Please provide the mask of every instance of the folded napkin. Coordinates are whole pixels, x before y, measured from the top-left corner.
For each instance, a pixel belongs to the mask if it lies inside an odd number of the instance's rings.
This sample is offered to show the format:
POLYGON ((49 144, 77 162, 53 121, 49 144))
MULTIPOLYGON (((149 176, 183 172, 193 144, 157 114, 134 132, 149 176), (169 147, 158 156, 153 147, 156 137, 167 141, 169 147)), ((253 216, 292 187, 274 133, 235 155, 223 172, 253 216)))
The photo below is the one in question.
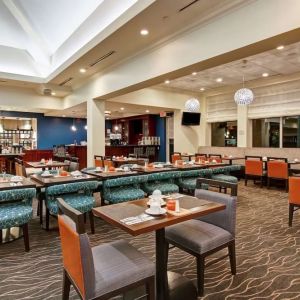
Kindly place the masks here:
POLYGON ((22 182, 23 181, 23 177, 21 176, 12 176, 10 179, 11 182, 22 182))
POLYGON ((78 177, 83 175, 80 171, 76 170, 76 171, 71 172, 71 175, 74 177, 78 177))
POLYGON ((127 225, 131 225, 140 223, 151 220, 155 219, 154 217, 144 213, 142 214, 137 216, 125 218, 120 220, 121 222, 126 224, 127 225))

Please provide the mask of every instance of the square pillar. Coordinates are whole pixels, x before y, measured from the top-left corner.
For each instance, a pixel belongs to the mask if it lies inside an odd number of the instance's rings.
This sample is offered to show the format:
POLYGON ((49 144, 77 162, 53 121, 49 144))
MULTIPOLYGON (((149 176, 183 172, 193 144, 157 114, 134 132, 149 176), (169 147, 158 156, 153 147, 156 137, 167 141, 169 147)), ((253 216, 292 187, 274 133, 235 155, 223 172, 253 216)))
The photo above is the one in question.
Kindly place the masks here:
POLYGON ((94 166, 94 155, 105 155, 105 100, 100 100, 88 99, 87 104, 87 166, 90 167, 94 166))
POLYGON ((250 136, 250 132, 251 126, 250 125, 251 121, 248 118, 248 106, 244 105, 237 105, 237 129, 238 127, 237 137, 238 147, 249 147, 252 143, 250 140, 251 134, 250 136))

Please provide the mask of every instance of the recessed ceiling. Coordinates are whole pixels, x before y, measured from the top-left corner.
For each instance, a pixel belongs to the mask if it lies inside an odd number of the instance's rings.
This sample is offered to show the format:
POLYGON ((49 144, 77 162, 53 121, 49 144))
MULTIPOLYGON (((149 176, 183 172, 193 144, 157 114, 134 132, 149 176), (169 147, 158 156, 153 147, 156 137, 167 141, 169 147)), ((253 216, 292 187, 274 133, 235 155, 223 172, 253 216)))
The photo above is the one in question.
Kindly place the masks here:
POLYGON ((226 86, 238 84, 242 83, 244 76, 245 82, 253 80, 261 79, 263 78, 262 74, 267 73, 271 76, 276 76, 287 75, 300 72, 300 42, 289 45, 287 45, 281 50, 275 49, 255 55, 245 58, 245 59, 232 62, 199 72, 195 71, 197 74, 192 76, 192 74, 173 80, 168 84, 163 83, 158 86, 163 87, 173 88, 196 92, 202 92, 200 91, 226 86), (217 82, 217 78, 222 78, 222 82, 217 82))
POLYGON ((0 68, 1 78, 24 80, 32 82, 47 82, 78 58, 89 50, 122 25, 154 1, 147 0, 137 5, 138 0, 51 0, 47 1, 35 0, 0 0, 0 68))

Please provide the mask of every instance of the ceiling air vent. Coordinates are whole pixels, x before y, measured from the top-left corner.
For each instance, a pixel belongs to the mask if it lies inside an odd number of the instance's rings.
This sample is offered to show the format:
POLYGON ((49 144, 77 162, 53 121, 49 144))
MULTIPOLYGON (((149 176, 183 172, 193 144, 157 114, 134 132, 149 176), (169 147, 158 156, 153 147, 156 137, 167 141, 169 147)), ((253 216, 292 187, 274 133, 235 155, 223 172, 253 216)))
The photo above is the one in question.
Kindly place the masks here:
POLYGON ((59 86, 64 86, 64 85, 74 79, 72 78, 74 77, 71 77, 67 79, 60 83, 59 86))
POLYGON ((115 53, 115 51, 111 51, 109 52, 97 59, 93 62, 88 65, 91 67, 95 66, 95 65, 109 57, 115 53))
POLYGON ((44 88, 46 89, 43 89, 43 94, 46 95, 51 95, 52 90, 48 88, 44 88))
POLYGON ((195 0, 191 2, 180 9, 179 10, 178 12, 181 12, 185 10, 200 0, 195 0))

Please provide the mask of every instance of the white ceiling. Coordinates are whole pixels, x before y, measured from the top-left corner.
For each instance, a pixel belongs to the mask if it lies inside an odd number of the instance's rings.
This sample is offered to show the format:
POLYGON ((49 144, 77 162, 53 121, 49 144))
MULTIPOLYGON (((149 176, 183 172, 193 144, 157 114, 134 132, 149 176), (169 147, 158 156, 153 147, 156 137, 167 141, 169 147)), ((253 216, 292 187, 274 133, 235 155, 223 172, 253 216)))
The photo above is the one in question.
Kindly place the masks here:
POLYGON ((13 79, 35 82, 46 82, 55 76, 79 57, 85 53, 122 25, 129 19, 151 4, 154 0, 145 0, 141 3, 135 0, 40 0, 0 0, 0 78, 13 79))
MULTIPOLYGON (((160 107, 155 107, 151 106, 151 107, 144 105, 138 105, 113 102, 105 101, 105 110, 111 112, 110 119, 114 119, 128 117, 137 115, 150 114, 158 114, 162 111, 166 110, 171 111, 173 110, 168 108, 163 109, 160 107)), ((82 118, 86 118, 87 112, 87 107, 85 102, 80 104, 64 110, 56 111, 51 111, 44 114, 47 116, 65 117, 82 118)))
POLYGON ((206 90, 226 86, 238 84, 243 82, 243 75, 246 82, 249 81, 263 78, 261 74, 267 73, 271 76, 289 75, 293 73, 300 72, 300 42, 285 46, 284 49, 280 50, 275 49, 245 58, 245 60, 240 60, 236 61, 199 72, 195 71, 197 74, 192 76, 192 74, 173 80, 168 84, 163 83, 158 86, 187 90, 187 91, 200 92, 202 87, 206 90), (216 82, 216 78, 222 78, 223 82, 216 82))

